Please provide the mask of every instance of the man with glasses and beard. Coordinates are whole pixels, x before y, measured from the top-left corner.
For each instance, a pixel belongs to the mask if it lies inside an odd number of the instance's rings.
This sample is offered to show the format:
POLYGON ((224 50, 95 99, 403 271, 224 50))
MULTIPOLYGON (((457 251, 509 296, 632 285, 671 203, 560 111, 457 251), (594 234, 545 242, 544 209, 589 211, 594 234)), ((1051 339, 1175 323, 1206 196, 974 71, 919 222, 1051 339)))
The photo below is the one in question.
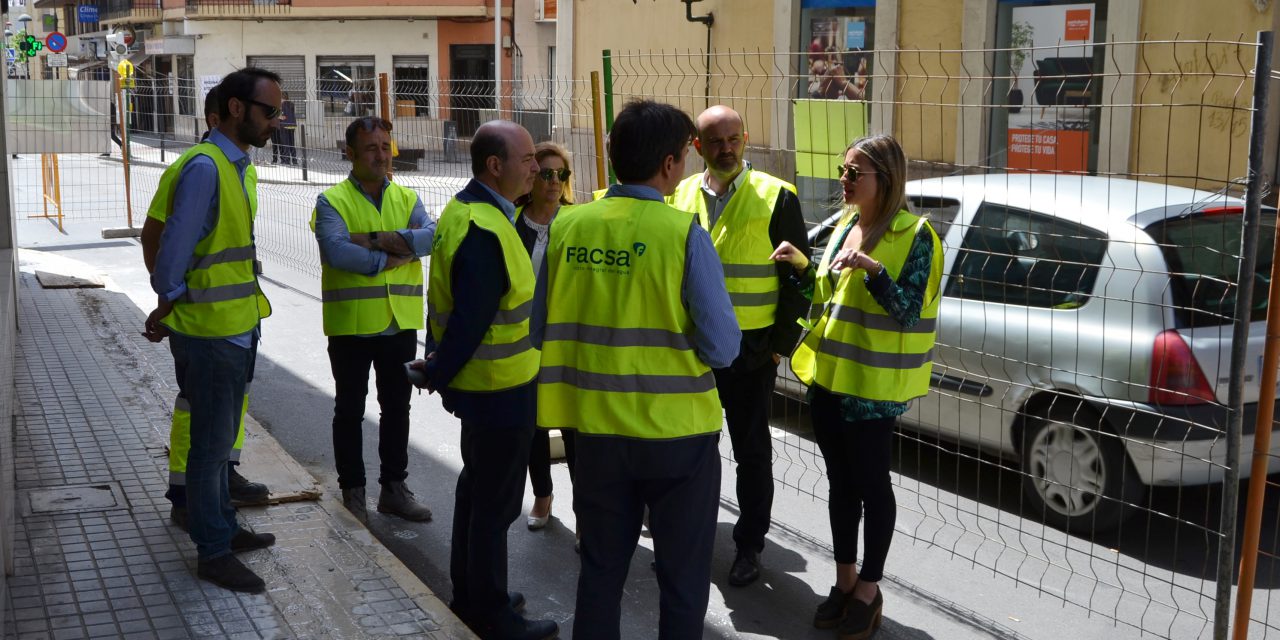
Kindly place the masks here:
POLYGON ((711 106, 696 119, 698 134, 693 144, 705 162, 706 171, 684 179, 668 202, 676 208, 696 214, 700 226, 709 231, 722 267, 737 323, 742 332, 739 354, 732 364, 714 371, 737 466, 737 496, 741 511, 733 532, 737 551, 727 579, 732 586, 746 586, 759 578, 759 558, 769 526, 773 499, 772 448, 768 419, 780 354, 789 354, 799 338, 800 327, 796 322, 810 306, 795 287, 785 286, 790 276, 791 266, 772 261, 773 248, 786 241, 808 256, 806 227, 794 185, 755 169, 743 158, 748 137, 740 114, 726 106, 711 106))
POLYGON ((198 577, 233 591, 260 593, 266 583, 232 554, 269 547, 275 536, 239 529, 228 491, 228 464, 238 428, 245 387, 252 378, 261 318, 269 316, 271 308, 257 281, 253 225, 257 207, 256 184, 246 181, 250 147, 263 148, 280 122, 282 94, 278 75, 261 69, 245 68, 227 75, 218 86, 219 124, 200 150, 183 164, 174 188, 172 210, 165 224, 150 284, 158 295, 157 306, 145 321, 145 335, 149 337, 168 331, 180 393, 190 401, 191 444, 187 459, 186 486, 189 532, 198 550, 198 577))

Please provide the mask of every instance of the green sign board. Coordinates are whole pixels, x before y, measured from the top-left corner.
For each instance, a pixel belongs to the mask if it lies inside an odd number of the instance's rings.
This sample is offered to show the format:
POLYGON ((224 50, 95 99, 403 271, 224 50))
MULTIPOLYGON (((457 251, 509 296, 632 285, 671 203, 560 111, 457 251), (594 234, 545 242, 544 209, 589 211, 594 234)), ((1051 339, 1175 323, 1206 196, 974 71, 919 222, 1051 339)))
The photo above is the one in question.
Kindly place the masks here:
POLYGON ((868 127, 868 105, 861 101, 797 99, 793 101, 793 119, 794 123, 797 176, 837 179, 836 166, 843 163, 843 156, 846 149, 853 140, 866 135, 868 127))

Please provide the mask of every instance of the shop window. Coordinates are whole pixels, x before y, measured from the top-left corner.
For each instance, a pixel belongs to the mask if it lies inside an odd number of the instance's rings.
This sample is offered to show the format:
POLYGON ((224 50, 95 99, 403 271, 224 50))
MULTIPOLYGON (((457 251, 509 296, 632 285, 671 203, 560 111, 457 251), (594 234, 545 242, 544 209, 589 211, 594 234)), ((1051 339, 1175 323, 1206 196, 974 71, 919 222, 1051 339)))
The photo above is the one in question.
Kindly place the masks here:
POLYGON ((1025 0, 1001 0, 997 10, 996 48, 1009 50, 995 53, 991 103, 1005 107, 991 110, 989 153, 993 164, 1017 171, 1044 170, 1083 173, 1096 172, 1099 128, 1099 101, 1102 91, 1103 47, 1097 46, 1105 41, 1106 2, 1053 1, 1032 3, 1025 0))
POLYGON ((398 117, 407 116, 426 116, 430 115, 431 82, 429 56, 393 56, 393 73, 395 109, 394 115, 398 117))
POLYGON ((341 115, 357 117, 373 115, 376 107, 376 82, 373 56, 317 56, 317 94, 326 115, 341 115))

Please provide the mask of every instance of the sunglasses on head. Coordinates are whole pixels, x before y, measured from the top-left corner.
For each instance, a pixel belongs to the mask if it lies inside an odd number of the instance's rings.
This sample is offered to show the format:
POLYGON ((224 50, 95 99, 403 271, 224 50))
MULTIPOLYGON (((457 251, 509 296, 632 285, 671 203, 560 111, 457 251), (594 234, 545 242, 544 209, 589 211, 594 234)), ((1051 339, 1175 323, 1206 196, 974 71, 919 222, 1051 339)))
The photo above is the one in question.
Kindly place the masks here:
POLYGON ((280 117, 283 112, 281 107, 277 107, 254 99, 248 99, 245 101, 252 105, 256 105, 263 108, 268 120, 280 117))
POLYGON ((558 170, 549 168, 545 168, 540 170, 537 174, 538 177, 545 182, 550 182, 553 177, 557 177, 561 183, 566 183, 572 172, 569 168, 563 168, 558 170))
POLYGON ((837 167, 837 172, 840 177, 844 177, 848 174, 848 179, 851 183, 857 181, 860 175, 874 175, 876 172, 863 172, 852 165, 839 164, 837 167))

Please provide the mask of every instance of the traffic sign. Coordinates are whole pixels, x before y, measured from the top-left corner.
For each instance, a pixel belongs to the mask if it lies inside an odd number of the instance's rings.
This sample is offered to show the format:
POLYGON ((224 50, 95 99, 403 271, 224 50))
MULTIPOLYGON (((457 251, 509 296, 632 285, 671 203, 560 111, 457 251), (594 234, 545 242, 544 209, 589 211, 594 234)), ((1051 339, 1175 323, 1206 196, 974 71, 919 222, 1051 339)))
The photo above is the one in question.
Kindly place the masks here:
POLYGON ((55 31, 46 36, 45 44, 48 50, 52 53, 61 53, 67 48, 67 39, 65 35, 59 32, 55 31))
POLYGON ((49 53, 46 57, 45 61, 46 65, 51 68, 58 67, 68 67, 68 57, 66 53, 49 53))

